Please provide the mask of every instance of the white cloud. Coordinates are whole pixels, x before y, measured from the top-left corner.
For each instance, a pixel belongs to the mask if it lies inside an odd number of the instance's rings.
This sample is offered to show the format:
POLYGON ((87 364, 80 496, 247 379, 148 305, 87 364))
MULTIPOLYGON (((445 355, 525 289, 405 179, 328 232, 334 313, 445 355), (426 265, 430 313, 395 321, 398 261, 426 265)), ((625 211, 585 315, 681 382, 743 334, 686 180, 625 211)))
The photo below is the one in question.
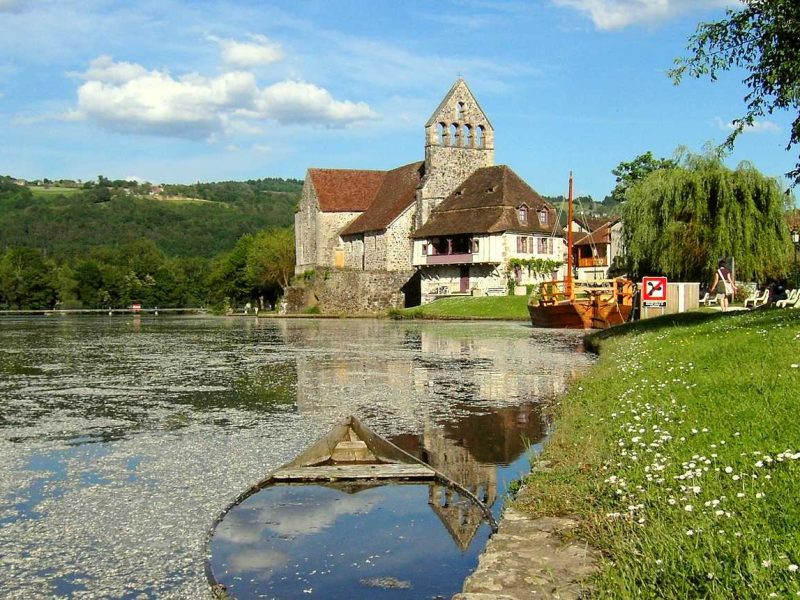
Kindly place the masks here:
POLYGON ((336 101, 328 91, 312 84, 299 81, 286 81, 277 83, 261 90, 256 100, 256 108, 261 117, 274 119, 282 123, 323 123, 334 124, 374 118, 375 114, 365 102, 336 101))
POLYGON ((260 88, 253 73, 233 70, 211 78, 194 73, 175 78, 168 71, 150 70, 138 64, 115 61, 105 54, 92 61, 86 71, 78 76, 86 81, 79 86, 77 107, 64 114, 62 118, 71 120, 84 119, 115 131, 194 138, 215 138, 222 134, 252 134, 261 131, 253 121, 273 120, 282 123, 342 126, 376 116, 364 102, 341 101, 334 99, 328 91, 312 84, 296 81, 286 81, 260 88))
POLYGON ((209 39, 219 44, 221 50, 223 61, 227 64, 237 68, 250 68, 273 63, 281 60, 285 56, 279 43, 273 42, 263 35, 250 35, 251 42, 243 42, 210 36, 209 39))
MULTIPOLYGON (((776 123, 766 120, 762 121, 755 121, 750 125, 746 125, 743 130, 743 133, 780 133, 780 128, 776 123)), ((718 128, 724 131, 731 131, 735 130, 737 126, 732 122, 727 122, 718 117, 715 117, 714 121, 718 128)))
POLYGON ((598 29, 605 30, 620 29, 633 24, 663 22, 684 13, 694 10, 732 6, 739 3, 735 0, 552 0, 555 5, 573 8, 588 15, 598 29))

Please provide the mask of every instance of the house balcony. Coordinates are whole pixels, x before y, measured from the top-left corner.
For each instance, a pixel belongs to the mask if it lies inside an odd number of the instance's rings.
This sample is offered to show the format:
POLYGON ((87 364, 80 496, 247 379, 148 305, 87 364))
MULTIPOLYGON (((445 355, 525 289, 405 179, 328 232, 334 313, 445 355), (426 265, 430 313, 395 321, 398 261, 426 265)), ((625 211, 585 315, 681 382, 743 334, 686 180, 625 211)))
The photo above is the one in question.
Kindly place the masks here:
POLYGON ((608 262, 607 257, 591 257, 587 258, 578 258, 578 268, 604 267, 608 267, 608 262))
POLYGON ((431 265, 444 265, 467 264, 472 264, 476 262, 476 255, 471 253, 453 253, 451 254, 439 254, 423 256, 424 264, 431 265))

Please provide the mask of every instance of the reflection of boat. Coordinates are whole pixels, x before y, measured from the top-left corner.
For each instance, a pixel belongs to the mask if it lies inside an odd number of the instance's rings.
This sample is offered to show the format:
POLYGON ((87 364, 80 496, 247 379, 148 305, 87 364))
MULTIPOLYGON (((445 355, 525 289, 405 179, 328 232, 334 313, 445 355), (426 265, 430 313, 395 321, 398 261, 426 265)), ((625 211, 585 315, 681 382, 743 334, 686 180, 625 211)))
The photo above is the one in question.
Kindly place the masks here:
POLYGON ((573 281, 572 262, 573 178, 570 172, 568 202, 567 267, 565 280, 545 282, 541 285, 537 297, 532 297, 528 305, 529 313, 534 327, 566 328, 577 329, 605 328, 623 323, 629 319, 633 306, 634 287, 632 282, 623 278, 587 282, 573 281))
MULTIPOLYGON (((206 574, 212 586, 212 591, 219 597, 229 597, 212 572, 210 558, 210 545, 215 530, 229 511, 262 489, 275 485, 294 485, 311 484, 331 486, 349 493, 355 493, 373 486, 389 483, 427 483, 432 486, 429 495, 429 504, 440 509, 453 505, 460 506, 458 513, 462 528, 470 525, 469 539, 463 534, 453 537, 462 549, 471 537, 482 519, 488 521, 493 531, 497 531, 497 523, 489 508, 461 484, 452 480, 439 471, 373 432, 356 418, 351 416, 293 460, 277 469, 236 497, 213 522, 206 539, 206 574), (458 502, 445 490, 453 490, 483 516, 476 519, 468 517, 471 511, 468 507, 458 502)), ((453 536, 452 527, 447 528, 453 536)))

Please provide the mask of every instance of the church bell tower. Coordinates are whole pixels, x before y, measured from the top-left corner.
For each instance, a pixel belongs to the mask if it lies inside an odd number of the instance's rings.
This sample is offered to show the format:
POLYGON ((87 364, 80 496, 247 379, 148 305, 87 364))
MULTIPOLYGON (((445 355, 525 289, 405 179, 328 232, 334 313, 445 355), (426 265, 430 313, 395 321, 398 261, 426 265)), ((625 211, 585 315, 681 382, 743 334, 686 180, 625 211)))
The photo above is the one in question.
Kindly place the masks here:
POLYGON ((416 227, 421 227, 427 220, 431 211, 474 171, 480 168, 494 165, 494 129, 464 80, 459 77, 425 125, 425 175, 417 193, 416 227))

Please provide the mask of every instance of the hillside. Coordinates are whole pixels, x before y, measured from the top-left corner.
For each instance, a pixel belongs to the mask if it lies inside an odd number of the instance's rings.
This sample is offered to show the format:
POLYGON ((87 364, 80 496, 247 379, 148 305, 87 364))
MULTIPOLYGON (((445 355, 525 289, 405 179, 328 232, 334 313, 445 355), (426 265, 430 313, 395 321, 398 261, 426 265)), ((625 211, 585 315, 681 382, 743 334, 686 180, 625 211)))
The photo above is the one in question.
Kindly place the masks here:
POLYGON ((60 191, 16 186, 7 177, 0 180, 0 248, 23 246, 41 248, 52 254, 63 256, 79 255, 96 246, 117 246, 149 238, 167 255, 182 257, 196 256, 209 258, 231 249, 242 235, 269 228, 279 228, 292 225, 294 212, 302 185, 301 181, 276 179, 200 184, 189 186, 165 186, 166 195, 151 196, 138 193, 137 189, 121 188, 110 185, 60 191))

